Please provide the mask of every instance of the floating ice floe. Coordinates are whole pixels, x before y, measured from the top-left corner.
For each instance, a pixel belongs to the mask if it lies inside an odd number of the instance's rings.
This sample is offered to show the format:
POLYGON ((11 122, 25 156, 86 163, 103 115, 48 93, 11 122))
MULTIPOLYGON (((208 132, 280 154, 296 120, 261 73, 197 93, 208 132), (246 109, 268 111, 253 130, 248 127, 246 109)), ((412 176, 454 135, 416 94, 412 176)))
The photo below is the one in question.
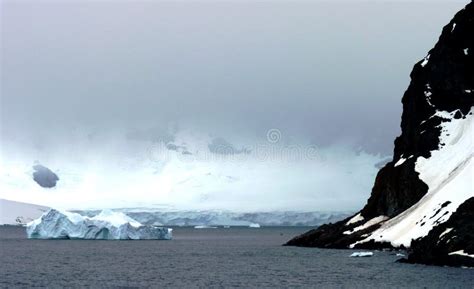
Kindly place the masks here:
POLYGON ((27 224, 26 230, 28 238, 33 239, 92 239, 115 240, 139 240, 141 239, 168 240, 172 239, 172 229, 148 225, 143 225, 122 213, 105 210, 98 215, 91 218, 75 213, 50 209, 39 218, 27 224))
POLYGON ((351 254, 350 257, 371 257, 373 256, 373 252, 355 252, 351 254))
POLYGON ((196 225, 195 227, 194 225, 194 229, 215 229, 218 228, 214 226, 200 225, 196 225))

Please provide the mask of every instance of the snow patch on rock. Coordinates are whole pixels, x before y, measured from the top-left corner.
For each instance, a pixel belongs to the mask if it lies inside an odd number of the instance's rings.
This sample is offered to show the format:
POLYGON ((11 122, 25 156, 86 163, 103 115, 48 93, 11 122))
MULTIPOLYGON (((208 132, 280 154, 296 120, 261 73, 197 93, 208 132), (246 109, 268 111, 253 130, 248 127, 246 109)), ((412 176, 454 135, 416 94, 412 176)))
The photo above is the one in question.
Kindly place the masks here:
POLYGON ((196 225, 195 227, 194 225, 194 229, 217 229, 217 227, 215 226, 199 225, 196 225))
POLYGON ((350 231, 346 231, 342 233, 348 235, 358 231, 363 230, 384 221, 388 219, 388 217, 386 216, 379 216, 374 218, 373 218, 368 221, 362 225, 357 227, 350 231))
POLYGON ((428 64, 430 56, 430 54, 428 54, 423 60, 423 62, 421 64, 422 67, 424 67, 428 64))
POLYGON ((406 160, 405 158, 400 158, 394 165, 394 167, 396 167, 403 164, 406 160))
POLYGON ((452 231, 453 229, 454 228, 450 228, 446 229, 441 235, 440 233, 439 239, 440 239, 445 235, 452 231))
POLYGON ((433 227, 448 220, 452 213, 466 200, 474 196, 473 185, 473 174, 474 168, 472 160, 474 153, 473 141, 474 137, 474 130, 473 107, 470 113, 464 118, 454 119, 455 112, 439 111, 434 115, 447 120, 440 124, 441 134, 439 138, 439 149, 432 151, 430 158, 419 157, 416 161, 415 169, 419 174, 419 178, 428 185, 429 189, 425 196, 417 203, 402 213, 384 223, 380 228, 376 230, 367 238, 353 244, 351 246, 373 240, 377 242, 390 242, 394 247, 402 246, 409 247, 413 239, 426 236, 433 227))
POLYGON ((402 156, 394 165, 394 167, 400 166, 401 165, 407 160, 413 157, 413 155, 411 155, 407 158, 404 158, 403 155, 402 156))
POLYGON ((364 217, 359 213, 356 215, 347 222, 346 225, 348 225, 359 222, 360 221, 364 220, 364 217))
POLYGON ((426 98, 428 104, 432 107, 434 107, 434 106, 431 102, 431 97, 432 95, 431 88, 430 84, 427 84, 425 85, 426 89, 424 92, 424 94, 426 98))
POLYGON ((473 258, 474 258, 474 254, 469 254, 465 252, 463 251, 465 250, 457 250, 459 251, 455 251, 448 254, 449 255, 459 255, 468 257, 473 258))

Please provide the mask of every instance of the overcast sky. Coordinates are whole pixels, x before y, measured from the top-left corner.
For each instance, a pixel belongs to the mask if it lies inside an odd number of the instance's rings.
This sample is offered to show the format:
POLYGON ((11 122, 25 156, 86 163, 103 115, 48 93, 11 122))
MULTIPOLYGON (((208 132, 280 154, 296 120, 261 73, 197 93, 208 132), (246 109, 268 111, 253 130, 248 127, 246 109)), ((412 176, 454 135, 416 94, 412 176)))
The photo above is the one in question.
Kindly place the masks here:
POLYGON ((409 83, 409 74, 414 64, 425 56, 435 43, 443 26, 469 1, 327 1, 153 1, 30 1, 3 1, 1 6, 1 128, 3 159, 7 151, 28 149, 52 141, 63 148, 72 144, 70 130, 77 129, 90 133, 101 131, 121 131, 125 133, 173 124, 232 139, 243 139, 246 144, 265 135, 269 129, 278 128, 283 137, 324 147, 345 143, 348 147, 374 155, 391 156, 394 137, 398 135, 401 111, 401 98, 409 83))

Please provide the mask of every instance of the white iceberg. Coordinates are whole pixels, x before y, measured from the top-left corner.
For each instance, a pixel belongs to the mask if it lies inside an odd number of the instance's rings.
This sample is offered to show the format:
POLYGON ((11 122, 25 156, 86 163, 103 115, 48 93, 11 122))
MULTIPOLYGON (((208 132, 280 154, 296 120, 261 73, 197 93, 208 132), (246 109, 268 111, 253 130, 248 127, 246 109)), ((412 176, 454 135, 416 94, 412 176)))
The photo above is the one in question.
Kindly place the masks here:
POLYGON ((50 209, 39 218, 27 224, 26 230, 28 238, 33 239, 93 239, 116 240, 138 240, 142 239, 155 240, 168 240, 172 239, 172 229, 142 224, 122 213, 105 210, 98 215, 91 218, 75 213, 50 209))
POLYGON ((373 256, 373 252, 355 252, 351 254, 350 257, 369 257, 373 256))
POLYGON ((250 225, 249 223, 249 228, 260 228, 261 227, 260 224, 256 223, 251 223, 250 225))

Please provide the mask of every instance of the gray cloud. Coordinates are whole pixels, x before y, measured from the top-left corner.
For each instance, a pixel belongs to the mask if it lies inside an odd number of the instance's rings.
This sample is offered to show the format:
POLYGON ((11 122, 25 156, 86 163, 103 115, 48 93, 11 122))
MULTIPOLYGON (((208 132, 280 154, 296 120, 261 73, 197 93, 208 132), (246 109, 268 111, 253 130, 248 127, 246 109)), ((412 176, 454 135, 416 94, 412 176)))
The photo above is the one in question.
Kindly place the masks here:
POLYGON ((139 129, 135 129, 126 133, 126 137, 131 140, 149 141, 154 142, 162 142, 167 145, 169 142, 173 142, 175 138, 174 132, 162 126, 156 126, 151 128, 139 129))
POLYGON ((22 2, 6 1, 2 6, 2 101, 2 132, 4 137, 20 134, 35 134, 38 130, 51 129, 60 122, 66 126, 88 126, 141 128, 177 121, 187 122, 211 130, 227 130, 232 126, 234 133, 251 136, 277 126, 292 135, 309 137, 317 144, 325 145, 348 138, 369 151, 391 153, 393 137, 398 134, 401 109, 400 99, 409 82, 409 73, 413 64, 425 55, 437 38, 441 28, 463 4, 459 2, 412 3, 406 2, 361 3, 297 2, 220 3, 214 2, 185 3, 159 2, 50 2, 22 2))
MULTIPOLYGON (((395 136, 399 134, 402 96, 410 81, 409 74, 414 64, 423 58, 436 41, 442 28, 467 1, 194 1, 17 1, 5 0, 1 6, 0 95, 0 126, 2 159, 18 174, 5 173, 22 179, 21 167, 30 168, 33 160, 48 161, 63 170, 59 176, 67 190, 88 188, 92 199, 95 190, 110 191, 108 185, 123 181, 120 201, 129 204, 126 186, 130 172, 136 172, 145 202, 151 198, 146 193, 159 186, 164 193, 156 196, 156 202, 167 196, 174 196, 173 189, 180 176, 187 177, 189 164, 176 162, 174 154, 194 154, 188 158, 196 161, 191 184, 173 199, 191 203, 189 191, 202 185, 202 194, 213 197, 217 208, 230 200, 230 204, 243 207, 238 201, 247 198, 252 205, 267 204, 268 194, 273 193, 274 208, 336 208, 357 208, 370 192, 376 163, 391 155, 395 136), (281 147, 316 148, 325 160, 320 163, 280 163, 266 166, 248 156, 246 148, 256 148, 261 141, 270 149, 281 147), (231 174, 237 170, 228 163, 207 164, 199 162, 200 154, 209 151, 225 159, 236 154, 251 163, 237 175, 241 187, 227 186, 227 179, 217 174, 223 167, 231 174), (164 169, 165 176, 157 176, 163 165, 141 171, 150 161, 150 142, 169 153, 172 165, 164 169), (276 129, 282 133, 278 143, 269 143, 266 138, 269 129, 276 129), (206 182, 206 170, 212 171, 217 176, 206 182), (255 192, 263 193, 258 202, 253 200, 255 192), (101 175, 114 170, 119 177, 101 175), (355 194, 344 200, 349 190, 355 194)), ((55 199, 34 191, 22 201, 55 199)), ((64 196, 64 205, 71 200, 71 196, 64 196)), ((135 197, 138 191, 134 186, 131 194, 135 197)), ((9 180, 0 182, 0 186, 10 184, 9 180)), ((12 189, 9 196, 18 196, 12 189)))
POLYGON ((208 144, 209 151, 216 154, 228 155, 241 154, 246 154, 250 153, 250 150, 246 148, 242 148, 238 149, 232 144, 223 138, 222 137, 213 138, 210 144, 208 144))

